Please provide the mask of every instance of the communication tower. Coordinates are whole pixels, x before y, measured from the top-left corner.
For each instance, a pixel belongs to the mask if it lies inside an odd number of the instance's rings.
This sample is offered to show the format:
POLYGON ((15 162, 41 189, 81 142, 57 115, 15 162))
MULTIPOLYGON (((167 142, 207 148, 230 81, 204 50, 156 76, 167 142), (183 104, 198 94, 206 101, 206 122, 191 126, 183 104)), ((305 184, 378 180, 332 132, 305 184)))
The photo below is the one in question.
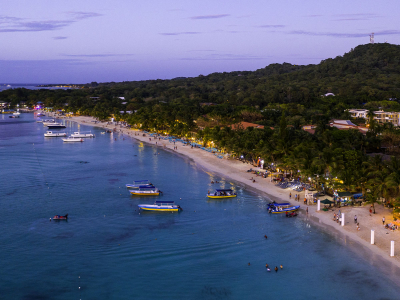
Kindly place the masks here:
POLYGON ((370 36, 370 44, 374 44, 374 34, 373 32, 370 36))

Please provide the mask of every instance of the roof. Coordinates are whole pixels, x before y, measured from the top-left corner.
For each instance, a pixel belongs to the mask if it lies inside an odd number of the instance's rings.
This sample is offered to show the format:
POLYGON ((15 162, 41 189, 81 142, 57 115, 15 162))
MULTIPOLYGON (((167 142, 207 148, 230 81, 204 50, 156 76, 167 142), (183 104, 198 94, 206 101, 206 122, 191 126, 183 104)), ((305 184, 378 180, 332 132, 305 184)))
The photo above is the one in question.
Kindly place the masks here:
POLYGON ((242 122, 230 125, 231 128, 234 129, 238 129, 242 128, 243 129, 247 129, 248 127, 252 127, 262 129, 264 129, 264 126, 262 125, 242 121, 242 122))

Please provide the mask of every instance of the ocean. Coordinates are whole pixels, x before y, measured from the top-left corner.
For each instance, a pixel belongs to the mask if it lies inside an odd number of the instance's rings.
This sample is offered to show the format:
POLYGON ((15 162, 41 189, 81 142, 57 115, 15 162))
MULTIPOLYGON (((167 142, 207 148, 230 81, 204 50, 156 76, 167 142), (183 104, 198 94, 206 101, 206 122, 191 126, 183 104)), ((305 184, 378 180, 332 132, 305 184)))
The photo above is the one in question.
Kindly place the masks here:
POLYGON ((118 134, 101 134, 102 129, 64 121, 67 127, 64 132, 91 131, 97 136, 82 143, 63 143, 60 138, 44 138, 45 127, 35 121, 34 114, 22 114, 20 119, 11 119, 4 113, 0 118, 0 225, 2 229, 0 240, 1 267, 0 272, 0 299, 238 299, 398 299, 400 288, 377 266, 377 261, 357 254, 357 246, 350 242, 344 242, 335 234, 320 229, 302 215, 292 218, 267 213, 268 197, 230 180, 198 168, 188 159, 154 146, 150 146, 118 134), (163 197, 131 197, 124 184, 147 178, 163 192, 163 197), (179 213, 138 212, 137 204, 152 203, 157 199, 174 201, 184 209, 179 213), (217 188, 234 188, 239 197, 228 200, 210 200, 206 197, 207 191, 217 188), (55 215, 68 214, 68 221, 49 221, 55 215), (271 268, 282 265, 278 272, 265 270, 267 262, 271 268))

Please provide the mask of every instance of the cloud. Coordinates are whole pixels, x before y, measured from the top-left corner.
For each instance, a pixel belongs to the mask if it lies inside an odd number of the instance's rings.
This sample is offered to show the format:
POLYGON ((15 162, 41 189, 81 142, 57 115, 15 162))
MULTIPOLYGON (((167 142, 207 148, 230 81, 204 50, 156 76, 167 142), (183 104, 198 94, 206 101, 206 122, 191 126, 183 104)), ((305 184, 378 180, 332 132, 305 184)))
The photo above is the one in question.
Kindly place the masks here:
POLYGON ((284 25, 261 25, 256 27, 263 28, 283 28, 287 26, 284 25))
POLYGON ((190 35, 201 34, 201 32, 172 32, 168 33, 159 33, 160 35, 169 36, 185 35, 190 35))
POLYGON ((61 36, 55 36, 57 37, 53 37, 53 39, 58 40, 68 39, 67 38, 69 37, 61 36))
POLYGON ((83 57, 87 58, 100 57, 119 57, 132 56, 135 54, 121 54, 111 53, 108 53, 104 54, 61 54, 61 56, 70 57, 83 57))
POLYGON ((70 15, 76 20, 81 20, 89 18, 98 17, 103 16, 103 15, 98 13, 92 12, 75 12, 71 11, 71 12, 66 13, 70 15))
MULTIPOLYGON (((325 32, 314 32, 306 31, 297 30, 288 32, 286 33, 290 34, 300 35, 317 36, 327 36, 331 37, 348 38, 353 38, 366 37, 370 35, 370 33, 345 33, 325 32)), ((400 34, 400 30, 383 30, 385 31, 374 32, 375 36, 378 35, 398 35, 400 34)))
POLYGON ((68 12, 67 14, 71 18, 64 20, 53 20, 39 21, 19 18, 7 16, 0 16, 0 32, 31 32, 50 31, 59 30, 66 27, 71 25, 84 19, 95 17, 102 16, 101 14, 90 12, 68 12))
POLYGON ((221 60, 260 60, 265 58, 252 55, 241 55, 225 53, 216 54, 218 53, 215 54, 210 54, 200 57, 194 57, 182 58, 179 60, 191 60, 195 61, 208 60, 216 60, 214 61, 221 60))
POLYGON ((216 19, 221 18, 228 17, 231 15, 229 14, 221 14, 217 15, 211 15, 195 16, 191 17, 192 20, 196 20, 211 19, 216 19))

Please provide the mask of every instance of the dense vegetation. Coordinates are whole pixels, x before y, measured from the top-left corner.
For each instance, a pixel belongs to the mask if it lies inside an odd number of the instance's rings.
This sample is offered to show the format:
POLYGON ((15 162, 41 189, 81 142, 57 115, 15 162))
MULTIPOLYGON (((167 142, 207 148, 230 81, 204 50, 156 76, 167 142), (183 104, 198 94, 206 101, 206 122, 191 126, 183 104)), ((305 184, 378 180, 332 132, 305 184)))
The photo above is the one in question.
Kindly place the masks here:
MULTIPOLYGON (((155 80, 115 83, 90 83, 81 89, 69 90, 27 90, 23 89, 7 90, 0 93, 0 101, 10 102, 12 107, 24 100, 29 106, 41 101, 47 106, 105 119, 112 115, 118 120, 123 119, 132 125, 147 130, 164 132, 189 138, 196 137, 206 145, 210 141, 224 151, 241 156, 250 161, 260 156, 269 163, 292 172, 295 176, 301 175, 303 179, 312 178, 318 185, 322 183, 352 191, 362 191, 372 204, 382 197, 399 206, 400 188, 400 131, 393 126, 376 124, 371 117, 369 131, 365 136, 357 130, 342 131, 328 126, 331 119, 351 119, 346 109, 353 108, 363 108, 371 110, 383 109, 389 111, 400 111, 400 46, 388 44, 369 44, 359 46, 342 56, 325 60, 317 65, 299 66, 288 64, 273 64, 253 72, 215 73, 194 78, 178 78, 171 80, 155 80), (265 125, 264 129, 252 128, 233 130, 228 125, 244 121, 265 125), (314 136, 300 129, 307 124, 317 125, 314 136), (383 161, 383 153, 390 155, 390 160, 383 161), (327 93, 334 93, 335 96, 323 97, 327 93), (131 114, 120 114, 125 111, 135 111, 131 114)), ((364 120, 352 120, 363 124, 364 120)))

